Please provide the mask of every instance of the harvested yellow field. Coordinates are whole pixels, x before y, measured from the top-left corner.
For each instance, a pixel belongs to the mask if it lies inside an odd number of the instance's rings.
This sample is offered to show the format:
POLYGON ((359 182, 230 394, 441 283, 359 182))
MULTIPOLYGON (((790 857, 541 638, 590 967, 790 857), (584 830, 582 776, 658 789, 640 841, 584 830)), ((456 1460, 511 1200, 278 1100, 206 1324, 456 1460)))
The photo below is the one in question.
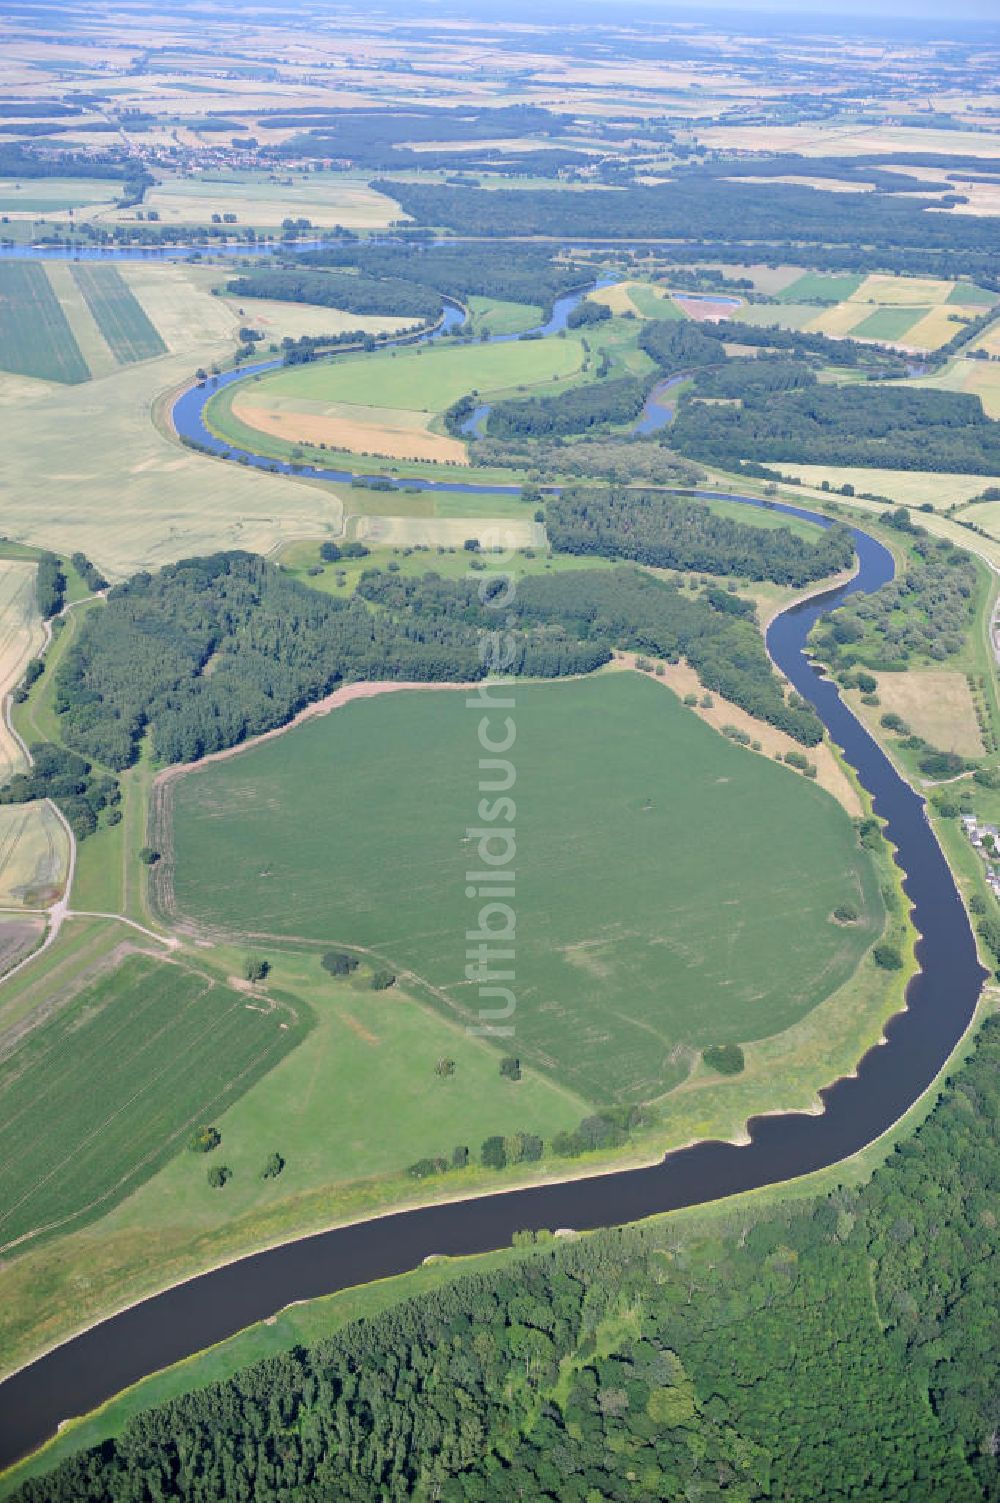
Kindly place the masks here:
POLYGON ((296 339, 306 335, 334 335, 346 332, 361 331, 375 335, 390 335, 411 325, 413 320, 382 317, 365 316, 323 306, 247 298, 242 301, 231 297, 216 299, 231 317, 234 337, 239 327, 246 325, 264 332, 267 341, 279 341, 286 336, 296 339))
POLYGON ((461 548, 466 539, 476 538, 484 549, 509 550, 528 547, 543 547, 545 542, 543 525, 526 518, 459 518, 362 515, 351 518, 349 531, 353 538, 380 545, 397 547, 438 546, 461 548))
POLYGON ((613 314, 622 315, 628 313, 636 314, 638 310, 631 296, 631 287, 635 284, 628 282, 620 282, 605 288, 600 289, 588 295, 588 300, 608 307, 613 314))
POLYGON ((17 422, 4 422, 4 467, 0 477, 0 512, 7 537, 65 552, 81 549, 109 576, 118 577, 196 554, 232 547, 267 553, 281 541, 304 536, 336 535, 340 530, 344 506, 334 486, 316 486, 214 460, 180 446, 157 427, 150 412, 157 397, 190 379, 195 369, 232 349, 230 340, 207 339, 181 352, 125 368, 99 382, 53 388, 41 383, 18 403, 17 422))
POLYGON ((873 184, 832 178, 811 177, 790 174, 779 176, 770 176, 759 178, 749 176, 731 177, 726 180, 741 183, 751 183, 756 186, 767 186, 771 184, 782 184, 807 187, 819 190, 840 193, 865 193, 873 191, 873 184))
POLYGON ((888 274, 869 274, 848 300, 854 303, 875 303, 881 305, 920 307, 942 303, 947 299, 955 286, 955 282, 935 278, 905 277, 888 274))
MULTIPOLYGON (((974 504, 963 510, 960 514, 961 519, 973 522, 984 530, 995 539, 1000 540, 1000 502, 993 501, 974 504)), ((988 482, 984 483, 979 489, 981 493, 988 482)))
POLYGON ((804 485, 818 488, 823 480, 828 480, 832 489, 839 489, 845 482, 853 485, 857 494, 871 493, 895 502, 918 506, 929 502, 936 510, 943 511, 953 504, 967 501, 988 487, 1000 485, 1000 478, 977 475, 823 465, 806 465, 793 462, 780 461, 781 473, 800 478, 804 485))
POLYGON ((987 350, 991 355, 1000 357, 1000 319, 987 328, 973 343, 972 348, 987 350))
POLYGON ((64 825, 48 803, 36 802, 30 804, 0 806, 0 905, 20 904, 29 908, 46 906, 61 894, 68 870, 69 856, 69 839, 64 825))
POLYGON ((879 715, 890 712, 900 715, 913 730, 938 749, 971 757, 981 756, 984 750, 976 717, 974 703, 965 675, 956 671, 909 671, 899 673, 878 674, 879 715))
POLYGON ((715 126, 697 129, 697 138, 703 145, 726 150, 756 151, 769 155, 776 152, 788 152, 809 156, 861 156, 901 151, 1000 158, 1000 135, 993 134, 899 126, 818 126, 814 124, 783 126, 715 126))
POLYGON ((233 399, 233 413, 241 422, 264 433, 295 443, 314 445, 326 444, 326 448, 395 459, 422 460, 468 464, 465 444, 457 439, 429 432, 427 414, 408 410, 332 404, 327 412, 320 413, 254 405, 252 393, 233 399))
POLYGON ((772 296, 788 288, 804 274, 804 268, 795 266, 769 266, 762 263, 740 264, 718 263, 705 263, 707 269, 711 267, 722 272, 727 278, 751 280, 755 290, 772 296))
MULTIPOLYGON (((355 229, 387 228, 394 220, 405 218, 397 202, 358 181, 347 181, 324 173, 307 183, 288 186, 223 180, 176 180, 158 185, 147 193, 144 211, 157 210, 162 225, 206 224, 214 213, 235 213, 237 226, 279 227, 285 218, 308 218, 315 227, 331 228, 337 225, 355 229)), ((104 222, 135 222, 137 211, 133 208, 108 210, 95 217, 104 222)))
MULTIPOLYGON (((45 642, 45 633, 37 606, 35 587, 36 567, 31 561, 0 559, 0 703, 5 703, 6 699, 22 678, 29 659, 39 654, 45 642)), ((0 720, 0 786, 5 785, 15 773, 24 770, 27 764, 19 742, 12 733, 5 713, 0 720)))
POLYGON ((212 296, 211 288, 219 279, 219 273, 183 264, 133 262, 120 264, 119 271, 171 352, 187 352, 203 346, 210 341, 235 340, 238 322, 224 302, 212 296))
POLYGON ((967 320, 967 315, 957 319, 956 314, 963 314, 965 311, 953 305, 945 305, 931 309, 906 332, 905 339, 907 346, 927 350, 935 350, 953 338, 962 328, 967 320))
POLYGON ((826 309, 804 326, 806 331, 823 333, 831 337, 838 337, 846 335, 869 316, 871 309, 851 301, 846 301, 826 309))

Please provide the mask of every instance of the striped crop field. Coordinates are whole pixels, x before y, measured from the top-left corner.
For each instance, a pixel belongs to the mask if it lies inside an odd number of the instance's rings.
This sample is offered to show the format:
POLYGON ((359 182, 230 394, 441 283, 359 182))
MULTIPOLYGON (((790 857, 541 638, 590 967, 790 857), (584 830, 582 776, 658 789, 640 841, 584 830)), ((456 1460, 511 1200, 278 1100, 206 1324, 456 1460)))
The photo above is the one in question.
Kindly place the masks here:
POLYGON ((0 368, 15 374, 71 384, 87 381, 91 374, 43 266, 35 262, 14 260, 0 263, 0 368))
POLYGON ((81 263, 72 267, 73 277, 110 350, 119 364, 127 364, 166 353, 167 346, 117 268, 111 265, 92 265, 81 263))

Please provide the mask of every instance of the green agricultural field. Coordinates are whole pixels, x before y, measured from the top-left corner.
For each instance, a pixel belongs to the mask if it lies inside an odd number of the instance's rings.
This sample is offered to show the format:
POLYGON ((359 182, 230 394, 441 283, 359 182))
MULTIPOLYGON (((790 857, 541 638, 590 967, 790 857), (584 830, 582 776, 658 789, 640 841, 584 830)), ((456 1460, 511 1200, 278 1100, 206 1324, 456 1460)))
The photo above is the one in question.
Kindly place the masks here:
POLYGON ((485 394, 567 378, 577 373, 582 363, 582 349, 578 339, 568 338, 450 346, 442 343, 368 355, 351 356, 289 368, 264 377, 254 386, 254 400, 262 405, 288 398, 350 403, 363 406, 441 412, 474 388, 485 394))
POLYGON ((83 987, 69 985, 71 1000, 23 1037, 15 1053, 0 1064, 0 1128, 6 1146, 0 1169, 0 1250, 104 1212, 164 1164, 199 1123, 213 1118, 301 1040, 310 1020, 304 1011, 250 1004, 246 995, 181 966, 133 952, 110 970, 103 969, 83 987))
MULTIPOLYGON (((728 742, 684 709, 659 683, 636 675, 609 673, 593 679, 516 688, 516 1040, 521 1055, 592 1100, 659 1096, 686 1075, 684 1047, 765 1038, 800 1020, 850 976, 883 919, 876 881, 845 813, 816 786, 728 742), (845 899, 862 910, 859 925, 836 926, 829 915, 845 899)), ((357 946, 424 981, 431 999, 464 1021, 475 1020, 478 996, 464 974, 466 931, 476 925, 478 906, 465 896, 465 872, 484 866, 470 827, 478 828, 477 723, 461 692, 397 693, 346 707, 244 754, 187 775, 176 784, 173 824, 176 908, 196 921, 234 931, 260 931, 357 946)))
POLYGON ((974 284, 958 282, 951 291, 945 301, 949 304, 967 307, 980 307, 984 310, 998 301, 997 294, 974 284))
POLYGON ((817 317, 818 310, 816 304, 797 303, 768 303, 746 304, 734 311, 731 317, 734 322, 743 323, 757 327, 779 327, 793 329, 803 329, 817 317))
POLYGON ((109 265, 95 265, 81 263, 71 267, 74 279, 116 361, 121 365, 166 353, 166 345, 116 267, 109 265))
POLYGON ((484 297, 470 296, 466 300, 474 330, 478 334, 485 330, 492 335, 519 333, 538 326, 542 323, 543 311, 540 306, 519 303, 484 297))
POLYGON ((668 294, 646 283, 632 283, 629 288, 629 298, 642 317, 660 320, 679 320, 686 316, 668 294))
POLYGON ((808 272, 774 294, 777 301, 783 303, 823 302, 832 304, 850 298, 866 278, 862 275, 832 275, 808 272))
POLYGON ((54 177, 28 180, 21 182, 8 178, 0 179, 0 212, 7 214, 29 213, 47 215, 96 204, 111 204, 121 191, 121 181, 110 179, 65 178, 54 177))
POLYGON ((899 306, 900 307, 882 306, 853 327, 850 332, 853 338, 869 339, 894 342, 903 340, 908 332, 929 310, 923 307, 899 306))
POLYGON ((71 384, 88 381, 90 372, 43 266, 35 261, 14 261, 0 262, 0 368, 15 374, 71 384))

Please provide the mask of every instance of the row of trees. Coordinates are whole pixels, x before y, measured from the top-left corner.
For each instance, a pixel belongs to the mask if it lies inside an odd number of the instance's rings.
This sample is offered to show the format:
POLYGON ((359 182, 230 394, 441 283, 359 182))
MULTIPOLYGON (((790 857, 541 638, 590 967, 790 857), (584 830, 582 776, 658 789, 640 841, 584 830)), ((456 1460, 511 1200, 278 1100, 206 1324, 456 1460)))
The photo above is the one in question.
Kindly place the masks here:
POLYGON ((0 804, 20 804, 47 798, 58 804, 79 841, 96 831, 101 812, 106 810, 108 823, 119 823, 121 792, 117 779, 95 768, 89 760, 52 743, 34 743, 30 749, 32 762, 28 771, 16 774, 0 790, 0 804))
POLYGON ((1000 1189, 994 1127, 1000 1112, 1000 1019, 988 1018, 973 1056, 947 1086, 927 1121, 867 1183, 773 1209, 752 1201, 708 1222, 660 1222, 556 1242, 542 1234, 506 1265, 401 1302, 314 1345, 263 1360, 227 1379, 132 1416, 119 1436, 22 1485, 16 1503, 131 1503, 152 1495, 202 1503, 244 1499, 436 1500, 458 1503, 517 1497, 565 1503, 661 1503, 665 1499, 903 1499, 982 1503, 1000 1493, 995 1398, 998 1371, 995 1310, 1000 1228, 993 1211, 1000 1189))

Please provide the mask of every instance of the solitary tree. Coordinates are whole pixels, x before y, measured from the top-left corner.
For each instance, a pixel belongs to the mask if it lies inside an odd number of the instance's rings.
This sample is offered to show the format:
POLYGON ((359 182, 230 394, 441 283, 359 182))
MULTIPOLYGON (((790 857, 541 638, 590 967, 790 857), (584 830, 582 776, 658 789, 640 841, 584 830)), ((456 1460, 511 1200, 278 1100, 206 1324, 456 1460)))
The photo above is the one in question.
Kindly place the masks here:
POLYGON ((208 1182, 211 1187, 216 1189, 224 1187, 232 1176, 232 1172, 227 1166, 221 1165, 214 1165, 209 1168, 207 1176, 208 1182))
POLYGON ((268 1156, 261 1173, 261 1178, 265 1180, 278 1177, 282 1171, 285 1165, 285 1160, 276 1150, 268 1156))
POLYGON ((244 973, 246 980, 254 984, 265 980, 271 969, 269 961, 260 957, 248 956, 244 965, 244 973))

